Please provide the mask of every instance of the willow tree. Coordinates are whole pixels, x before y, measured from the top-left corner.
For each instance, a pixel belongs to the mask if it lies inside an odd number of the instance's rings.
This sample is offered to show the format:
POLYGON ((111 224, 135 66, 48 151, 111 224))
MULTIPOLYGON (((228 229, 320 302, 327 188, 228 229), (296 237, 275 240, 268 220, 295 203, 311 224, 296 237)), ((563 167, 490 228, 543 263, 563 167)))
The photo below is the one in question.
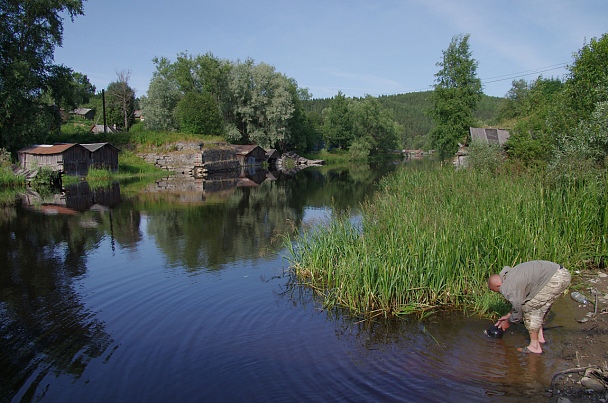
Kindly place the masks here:
POLYGON ((255 65, 253 60, 249 59, 242 63, 238 63, 232 68, 230 84, 232 117, 229 123, 228 137, 232 141, 242 143, 255 143, 265 148, 272 147, 280 147, 292 141, 291 121, 294 116, 295 109, 294 90, 295 83, 282 74, 276 71, 273 66, 263 63, 255 65))
POLYGON ((446 51, 442 51, 444 57, 436 65, 441 68, 435 75, 434 90, 431 95, 432 107, 429 112, 436 124, 430 134, 433 145, 443 156, 453 155, 457 151, 458 143, 467 141, 469 129, 474 123, 474 112, 482 94, 482 87, 480 79, 476 75, 478 63, 472 56, 469 46, 469 35, 455 35, 446 51))

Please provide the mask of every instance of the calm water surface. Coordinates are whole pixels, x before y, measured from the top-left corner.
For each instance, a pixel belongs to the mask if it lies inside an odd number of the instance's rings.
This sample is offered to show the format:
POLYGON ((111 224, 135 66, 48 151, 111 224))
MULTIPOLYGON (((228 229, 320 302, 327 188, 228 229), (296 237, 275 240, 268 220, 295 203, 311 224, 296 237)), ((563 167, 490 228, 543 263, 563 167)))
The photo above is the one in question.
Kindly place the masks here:
MULTIPOLYGON (((225 181, 159 181, 138 194, 117 186, 92 192, 82 183, 51 205, 36 205, 33 195, 25 195, 22 202, 0 209, 0 349, 0 401, 97 402, 160 402, 343 401, 347 402, 394 401, 517 401, 523 398, 543 399, 552 374, 565 365, 558 358, 565 347, 560 338, 567 326, 548 330, 547 353, 541 357, 528 357, 517 354, 514 347, 526 344, 524 328, 516 329, 499 341, 487 338, 482 331, 491 324, 486 320, 455 315, 394 322, 359 323, 337 313, 324 312, 308 291, 297 287, 289 272, 281 239, 303 225, 317 225, 335 212, 356 214, 359 203, 372 194, 379 178, 396 167, 392 165, 381 169, 376 167, 348 170, 306 169, 295 175, 255 176, 225 181)), ((552 325, 561 326, 558 317, 552 325)))

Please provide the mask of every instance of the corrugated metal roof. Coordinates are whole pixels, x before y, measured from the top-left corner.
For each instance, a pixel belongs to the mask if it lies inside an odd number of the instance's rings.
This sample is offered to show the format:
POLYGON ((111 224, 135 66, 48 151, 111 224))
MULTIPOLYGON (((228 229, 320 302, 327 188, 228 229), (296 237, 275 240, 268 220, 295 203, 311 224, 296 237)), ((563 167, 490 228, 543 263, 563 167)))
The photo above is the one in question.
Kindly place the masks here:
POLYGON ((488 144, 498 144, 502 145, 510 138, 510 133, 506 129, 490 128, 475 128, 471 127, 470 130, 471 140, 479 140, 484 142, 488 144))
POLYGON ((74 146, 78 145, 74 143, 61 143, 63 144, 43 145, 36 145, 24 148, 18 151, 19 153, 23 153, 41 155, 46 155, 59 154, 74 146))

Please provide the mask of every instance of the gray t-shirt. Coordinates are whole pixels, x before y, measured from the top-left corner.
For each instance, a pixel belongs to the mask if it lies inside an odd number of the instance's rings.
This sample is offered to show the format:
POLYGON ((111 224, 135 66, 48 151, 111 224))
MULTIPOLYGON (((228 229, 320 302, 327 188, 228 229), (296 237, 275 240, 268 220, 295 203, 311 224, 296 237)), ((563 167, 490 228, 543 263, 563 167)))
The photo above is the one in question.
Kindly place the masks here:
POLYGON ((499 274, 502 280, 500 288, 500 293, 512 304, 512 311, 509 321, 513 323, 517 323, 521 321, 523 316, 522 311, 522 305, 536 296, 541 289, 545 286, 560 267, 559 264, 547 261, 537 260, 519 264, 513 267, 505 266, 499 274))

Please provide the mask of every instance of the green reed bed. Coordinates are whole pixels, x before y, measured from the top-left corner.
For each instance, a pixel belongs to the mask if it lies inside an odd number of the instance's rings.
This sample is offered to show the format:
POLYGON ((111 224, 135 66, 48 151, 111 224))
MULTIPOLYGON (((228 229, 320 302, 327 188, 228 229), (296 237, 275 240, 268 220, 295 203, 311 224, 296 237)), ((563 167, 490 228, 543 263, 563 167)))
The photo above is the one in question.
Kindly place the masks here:
POLYGON ((377 197, 362 207, 362 224, 357 228, 346 218, 335 218, 326 226, 302 230, 290 247, 291 260, 295 272, 303 283, 312 287, 322 296, 327 307, 345 307, 358 315, 380 315, 389 316, 425 312, 446 307, 457 307, 490 314, 504 308, 499 297, 489 292, 485 283, 489 274, 500 271, 504 265, 514 265, 526 260, 543 259, 556 261, 571 269, 582 267, 586 262, 603 260, 607 253, 607 212, 604 182, 595 178, 568 184, 551 181, 541 174, 502 174, 497 176, 466 170, 458 171, 446 167, 427 170, 403 169, 383 181, 377 197))

